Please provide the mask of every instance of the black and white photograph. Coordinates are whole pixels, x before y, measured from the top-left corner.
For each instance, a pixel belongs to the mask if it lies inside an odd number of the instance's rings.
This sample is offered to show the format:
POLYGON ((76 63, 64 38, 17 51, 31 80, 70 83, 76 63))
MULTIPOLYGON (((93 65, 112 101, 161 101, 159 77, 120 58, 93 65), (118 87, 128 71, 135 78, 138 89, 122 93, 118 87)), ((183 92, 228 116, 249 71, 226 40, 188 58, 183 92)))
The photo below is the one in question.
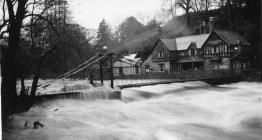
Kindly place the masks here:
POLYGON ((262 0, 0 0, 0 86, 1 92, 0 99, 0 139, 5 140, 262 140, 262 17, 262 0))

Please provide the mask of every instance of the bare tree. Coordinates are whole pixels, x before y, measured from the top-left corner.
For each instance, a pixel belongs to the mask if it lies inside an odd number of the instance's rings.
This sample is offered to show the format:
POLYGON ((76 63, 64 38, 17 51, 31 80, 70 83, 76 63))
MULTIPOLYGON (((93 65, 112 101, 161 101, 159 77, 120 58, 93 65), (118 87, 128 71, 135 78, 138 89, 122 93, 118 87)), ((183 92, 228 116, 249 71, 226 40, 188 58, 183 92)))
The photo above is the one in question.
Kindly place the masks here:
POLYGON ((220 8, 224 6, 225 6, 226 2, 226 0, 212 0, 212 6, 220 8))
POLYGON ((192 0, 178 0, 176 4, 179 8, 182 8, 185 12, 187 19, 187 24, 190 25, 190 10, 191 10, 193 6, 192 7, 192 3, 193 5, 192 0))
POLYGON ((208 11, 211 6, 212 6, 212 2, 214 1, 210 0, 192 0, 192 8, 195 12, 204 11, 208 11))
MULTIPOLYGON (((2 68, 1 66, 2 83, 1 87, 2 101, 2 116, 4 120, 7 116, 13 113, 21 110, 21 104, 20 104, 16 88, 16 83, 18 76, 19 71, 17 69, 18 64, 17 63, 17 59, 19 59, 18 55, 21 51, 21 34, 22 28, 25 28, 27 26, 31 28, 36 23, 41 20, 46 22, 54 29, 55 33, 59 36, 58 32, 54 28, 52 23, 44 16, 47 12, 54 4, 54 0, 1 0, 2 14, 3 12, 0 27, 0 32, 2 38, 5 34, 8 38, 8 46, 2 47, 2 55, 1 60, 2 68), (31 22, 31 24, 25 24, 28 18, 31 22), (20 109, 16 108, 20 106, 20 109)), ((39 70, 43 60, 49 52, 50 53, 55 47, 55 45, 51 47, 48 47, 42 52, 40 56, 36 61, 39 70)), ((37 80, 34 80, 33 85, 37 85, 37 80)), ((34 41, 32 44, 34 45, 34 41)))
POLYGON ((192 8, 194 12, 204 11, 205 15, 205 20, 209 19, 208 18, 208 13, 209 9, 213 6, 213 0, 192 0, 192 8))
POLYGON ((232 30, 235 30, 236 26, 235 24, 234 13, 233 9, 232 0, 226 0, 226 4, 227 12, 228 22, 231 27, 232 30))
POLYGON ((168 14, 169 12, 172 18, 173 19, 176 15, 176 6, 177 0, 163 0, 163 5, 166 5, 163 7, 167 7, 168 14))

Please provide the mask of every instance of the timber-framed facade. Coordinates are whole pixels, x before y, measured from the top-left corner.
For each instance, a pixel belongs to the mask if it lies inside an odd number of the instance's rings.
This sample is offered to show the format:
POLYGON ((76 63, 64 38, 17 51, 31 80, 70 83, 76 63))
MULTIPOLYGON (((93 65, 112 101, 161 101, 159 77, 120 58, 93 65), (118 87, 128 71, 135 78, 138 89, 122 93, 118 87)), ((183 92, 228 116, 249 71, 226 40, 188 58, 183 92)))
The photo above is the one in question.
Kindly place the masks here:
POLYGON ((226 70, 235 69, 246 69, 250 67, 250 56, 251 44, 243 37, 239 33, 231 31, 223 30, 215 30, 208 34, 204 34, 189 36, 181 37, 173 39, 159 39, 152 53, 142 64, 147 69, 141 72, 171 72, 187 70, 213 70, 222 69, 226 70))

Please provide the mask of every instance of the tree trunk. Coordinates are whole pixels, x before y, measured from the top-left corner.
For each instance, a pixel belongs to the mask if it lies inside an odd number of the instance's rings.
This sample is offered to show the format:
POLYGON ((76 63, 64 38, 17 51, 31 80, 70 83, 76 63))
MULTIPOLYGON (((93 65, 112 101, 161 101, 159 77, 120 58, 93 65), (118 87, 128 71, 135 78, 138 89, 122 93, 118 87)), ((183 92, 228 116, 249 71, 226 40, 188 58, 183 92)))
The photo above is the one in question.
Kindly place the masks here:
MULTIPOLYGON (((1 89, 2 113, 3 123, 5 123, 4 121, 7 117, 15 112, 16 108, 17 101, 16 82, 16 77, 15 72, 16 74, 15 63, 15 59, 14 54, 15 52, 13 48, 11 48, 11 45, 14 43, 10 43, 9 47, 6 49, 2 49, 2 63, 1 72, 2 78, 1 89)), ((9 39, 10 41, 8 42, 13 42, 9 39)))
POLYGON ((26 92, 24 81, 24 78, 22 76, 20 79, 21 83, 21 87, 20 96, 22 98, 26 96, 25 92, 26 92))
POLYGON ((30 95, 33 99, 35 97, 38 83, 40 72, 41 74, 41 66, 43 62, 43 57, 41 57, 38 62, 36 68, 36 70, 35 75, 34 75, 32 84, 31 89, 30 95))
POLYGON ((1 92, 2 98, 1 97, 2 103, 2 110, 3 124, 7 123, 4 120, 10 115, 16 112, 17 110, 18 103, 18 99, 16 87, 17 74, 16 69, 16 65, 15 61, 17 56, 16 53, 18 53, 18 48, 20 48, 20 33, 23 20, 25 13, 25 5, 27 2, 27 0, 22 1, 17 1, 18 3, 16 14, 16 16, 14 12, 15 11, 11 0, 6 0, 8 10, 9 18, 9 24, 8 28, 9 32, 8 42, 8 46, 7 48, 3 48, 2 57, 2 72, 1 70, 2 78, 1 92))
POLYGON ((33 80, 30 93, 31 98, 34 99, 35 95, 36 95, 36 91, 38 86, 39 75, 41 74, 41 68, 44 60, 47 55, 53 51, 56 47, 57 46, 55 46, 51 48, 45 51, 44 51, 39 59, 39 61, 37 62, 35 74, 33 78, 33 80))
POLYGON ((234 17, 233 6, 232 8, 231 0, 227 0, 227 9, 228 13, 227 11, 228 15, 227 13, 228 17, 228 21, 230 26, 233 31, 236 29, 234 17))
POLYGON ((3 115, 9 115, 15 112, 16 112, 16 108, 18 101, 18 99, 16 87, 17 74, 16 67, 15 59, 16 59, 20 43, 20 31, 22 22, 14 21, 10 23, 9 30, 8 47, 3 50, 2 57, 2 84, 1 88, 2 100, 3 105, 2 108, 3 115))
POLYGON ((187 25, 190 26, 190 14, 188 9, 186 12, 187 21, 187 25))

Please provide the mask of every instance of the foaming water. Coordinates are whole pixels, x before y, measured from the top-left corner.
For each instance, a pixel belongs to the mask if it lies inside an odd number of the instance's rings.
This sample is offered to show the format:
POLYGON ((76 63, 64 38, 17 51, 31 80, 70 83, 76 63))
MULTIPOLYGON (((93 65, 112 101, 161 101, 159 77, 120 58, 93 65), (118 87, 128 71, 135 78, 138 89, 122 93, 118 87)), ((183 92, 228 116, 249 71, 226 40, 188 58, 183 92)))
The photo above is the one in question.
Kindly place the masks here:
MULTIPOLYGON (((189 82, 187 83, 179 83, 167 84, 126 89, 122 91, 122 100, 101 100, 101 98, 94 100, 75 100, 69 99, 50 101, 34 106, 27 112, 16 115, 9 128, 4 130, 4 139, 47 139, 51 140, 55 139, 62 140, 73 139, 88 140, 163 140, 243 140, 262 140, 262 83, 252 83, 244 82, 226 85, 216 86, 212 86, 202 82, 189 82), (32 129, 33 122, 37 120, 44 124, 44 128, 32 129), (24 129, 24 122, 28 120, 29 128, 24 129)), ((92 99, 92 97, 87 98, 92 99)))

